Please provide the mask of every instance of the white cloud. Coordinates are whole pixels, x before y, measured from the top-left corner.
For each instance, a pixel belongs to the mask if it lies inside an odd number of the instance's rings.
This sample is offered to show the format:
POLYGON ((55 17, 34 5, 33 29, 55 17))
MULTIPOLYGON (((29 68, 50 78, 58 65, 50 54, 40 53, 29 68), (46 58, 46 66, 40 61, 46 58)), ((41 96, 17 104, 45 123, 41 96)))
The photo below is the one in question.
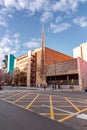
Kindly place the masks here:
POLYGON ((19 34, 15 34, 12 36, 11 34, 7 34, 3 37, 2 38, 0 42, 0 46, 3 47, 7 46, 14 47, 14 45, 17 49, 19 45, 18 45, 20 42, 19 38, 19 34))
POLYGON ((0 25, 6 27, 8 26, 8 21, 9 17, 11 20, 13 16, 12 17, 13 11, 13 10, 9 8, 4 8, 3 6, 0 10, 0 25))
POLYGON ((54 3, 53 8, 54 11, 60 10, 58 11, 62 11, 66 10, 64 9, 68 7, 67 6, 66 0, 59 0, 61 1, 56 1, 58 2, 54 3))
POLYGON ((61 11, 66 13, 75 12, 78 6, 78 0, 61 0, 59 1, 58 1, 54 4, 52 8, 53 8, 54 11, 61 11))
POLYGON ((0 3, 2 6, 2 4, 7 8, 14 8, 18 10, 25 9, 29 10, 34 13, 34 12, 43 8, 46 8, 49 2, 49 0, 45 1, 47 0, 4 0, 4 1, 0 3), (43 7, 43 5, 44 5, 44 6, 43 7))
POLYGON ((87 2, 87 0, 77 0, 81 2, 83 2, 81 3, 87 2))
POLYGON ((0 0, 0 5, 3 5, 3 0, 0 0))
POLYGON ((60 23, 62 21, 62 17, 58 16, 57 16, 55 21, 57 22, 55 23, 60 23))
POLYGON ((7 23, 3 17, 1 15, 0 18, 0 25, 6 27, 7 27, 7 23))
POLYGON ((11 8, 11 9, 13 8, 17 10, 24 10, 24 9, 31 12, 33 14, 37 11, 50 11, 48 12, 52 11, 50 12, 57 11, 62 11, 67 13, 71 11, 75 11, 78 6, 78 0, 62 0, 55 2, 57 1, 52 2, 54 1, 46 0, 5 0, 2 2, 2 0, 0 4, 2 5, 3 4, 4 7, 7 8, 11 8))
POLYGON ((7 26, 7 22, 9 21, 6 21, 10 18, 12 18, 12 16, 16 9, 18 11, 25 10, 26 11, 29 16, 30 14, 30 16, 35 14, 36 11, 48 10, 49 6, 48 7, 49 3, 49 0, 0 0, 0 6, 1 4, 0 13, 0 17, 1 15, 0 21, 0 25, 7 27, 5 26, 7 26))
POLYGON ((30 11, 34 14, 36 11, 42 11, 40 10, 48 11, 52 11, 50 12, 55 11, 63 11, 67 13, 72 11, 72 12, 76 11, 79 5, 79 3, 83 3, 87 2, 87 0, 61 0, 57 1, 43 0, 0 0, 0 5, 4 5, 2 6, 8 8, 13 8, 17 10, 21 10, 24 9, 30 11))
POLYGON ((82 27, 87 27, 87 17, 79 17, 75 19, 72 21, 82 27))
POLYGON ((54 34, 55 33, 61 32, 68 29, 71 25, 69 23, 65 23, 57 24, 51 23, 50 26, 54 34))
POLYGON ((14 0, 4 0, 4 3, 5 7, 9 8, 10 7, 15 7, 16 5, 16 1, 14 0))
POLYGON ((25 9, 28 5, 28 1, 24 0, 18 0, 18 5, 20 8, 21 9, 25 9))
POLYGON ((45 23, 53 18, 53 14, 50 12, 44 12, 41 17, 40 21, 43 23, 45 23))
POLYGON ((29 16, 33 15, 36 13, 34 12, 40 11, 42 14, 40 21, 45 23, 47 21, 51 19, 52 19, 53 16, 55 12, 62 12, 68 14, 75 13, 73 12, 77 11, 78 7, 79 7, 80 3, 84 3, 87 2, 87 0, 57 0, 59 1, 53 0, 55 1, 49 0, 0 0, 1 9, 0 10, 0 15, 2 18, 0 21, 0 25, 2 25, 6 27, 7 25, 7 17, 10 18, 12 18, 12 16, 15 10, 21 11, 19 10, 25 10, 29 16))
POLYGON ((25 44, 23 45, 29 48, 39 48, 40 46, 40 40, 38 39, 32 39, 31 41, 23 43, 25 44))
POLYGON ((21 41, 20 40, 19 34, 14 34, 12 35, 11 33, 7 32, 2 38, 0 42, 0 60, 2 60, 4 56, 5 55, 11 53, 15 55, 17 55, 18 51, 19 51, 21 46, 20 45, 21 41))
POLYGON ((40 9, 41 8, 43 3, 42 0, 36 0, 29 2, 29 8, 32 12, 36 12, 35 11, 40 9))
POLYGON ((75 12, 77 9, 79 5, 79 4, 78 0, 68 0, 67 4, 68 2, 68 9, 73 12, 75 12))

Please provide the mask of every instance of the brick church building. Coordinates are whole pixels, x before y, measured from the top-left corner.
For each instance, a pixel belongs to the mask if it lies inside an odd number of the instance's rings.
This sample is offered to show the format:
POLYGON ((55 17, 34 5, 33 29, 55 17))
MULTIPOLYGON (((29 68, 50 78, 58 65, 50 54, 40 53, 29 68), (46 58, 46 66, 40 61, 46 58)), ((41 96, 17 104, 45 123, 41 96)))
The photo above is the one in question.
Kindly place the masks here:
POLYGON ((18 70, 23 71, 25 72, 26 82, 26 86, 34 86, 46 84, 48 86, 52 86, 53 84, 57 86, 60 84, 61 84, 66 87, 70 87, 68 86, 73 85, 76 87, 82 88, 86 86, 86 82, 85 80, 84 69, 86 68, 87 64, 81 57, 78 57, 74 58, 70 56, 54 50, 45 46, 45 39, 44 32, 44 28, 43 26, 42 33, 42 44, 41 48, 36 49, 32 51, 30 50, 28 53, 28 54, 21 56, 15 59, 15 73, 18 73, 17 69, 18 70))

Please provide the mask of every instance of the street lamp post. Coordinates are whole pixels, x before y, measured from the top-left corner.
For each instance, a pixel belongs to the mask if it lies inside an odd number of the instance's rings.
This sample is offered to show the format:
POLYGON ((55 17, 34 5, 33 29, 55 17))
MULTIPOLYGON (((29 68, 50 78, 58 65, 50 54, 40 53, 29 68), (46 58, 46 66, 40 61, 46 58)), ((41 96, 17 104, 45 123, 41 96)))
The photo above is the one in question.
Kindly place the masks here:
POLYGON ((55 64, 55 90, 56 88, 56 62, 55 64))
POLYGON ((55 58, 56 60, 55 53, 53 53, 54 58, 53 56, 52 58, 52 61, 54 73, 53 77, 54 75, 53 87, 55 90, 56 88, 56 62, 55 58))

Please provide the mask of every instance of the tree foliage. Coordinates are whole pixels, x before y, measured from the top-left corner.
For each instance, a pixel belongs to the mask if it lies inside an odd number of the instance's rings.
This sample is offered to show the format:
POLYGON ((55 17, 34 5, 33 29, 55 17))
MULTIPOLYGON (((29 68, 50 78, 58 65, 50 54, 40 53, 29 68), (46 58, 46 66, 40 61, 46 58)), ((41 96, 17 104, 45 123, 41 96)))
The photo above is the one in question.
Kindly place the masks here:
POLYGON ((18 86, 19 85, 23 86, 26 85, 26 72, 22 71, 19 70, 19 68, 15 68, 14 75, 13 76, 13 80, 14 84, 18 86))

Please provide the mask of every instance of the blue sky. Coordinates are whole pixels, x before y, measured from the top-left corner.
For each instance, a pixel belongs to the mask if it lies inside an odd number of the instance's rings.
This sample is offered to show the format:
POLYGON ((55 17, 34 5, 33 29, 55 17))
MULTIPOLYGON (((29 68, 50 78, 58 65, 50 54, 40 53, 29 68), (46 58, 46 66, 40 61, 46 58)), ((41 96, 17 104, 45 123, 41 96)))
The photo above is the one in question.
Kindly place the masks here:
POLYGON ((21 55, 26 54, 30 49, 32 50, 41 46, 42 26, 44 22, 45 32, 45 42, 46 46, 53 49, 71 56, 73 55, 73 48, 74 48, 87 41, 87 0, 0 0, 0 61, 2 60, 5 54, 11 53, 15 55, 17 57, 21 55))

